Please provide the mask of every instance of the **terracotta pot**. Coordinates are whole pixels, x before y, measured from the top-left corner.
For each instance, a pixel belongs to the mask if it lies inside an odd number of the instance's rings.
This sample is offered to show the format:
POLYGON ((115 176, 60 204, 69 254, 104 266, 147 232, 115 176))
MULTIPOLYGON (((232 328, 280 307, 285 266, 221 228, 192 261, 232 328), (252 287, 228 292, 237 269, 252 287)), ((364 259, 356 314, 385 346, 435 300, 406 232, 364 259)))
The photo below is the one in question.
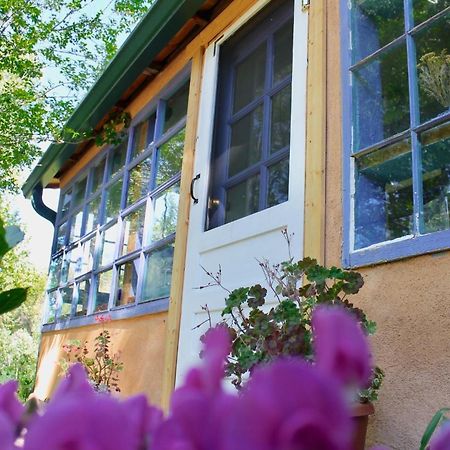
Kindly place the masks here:
POLYGON ((361 403, 353 406, 352 410, 352 418, 354 422, 355 426, 353 444, 352 450, 364 450, 365 446, 366 435, 369 415, 374 414, 374 408, 373 404, 369 403, 361 403))

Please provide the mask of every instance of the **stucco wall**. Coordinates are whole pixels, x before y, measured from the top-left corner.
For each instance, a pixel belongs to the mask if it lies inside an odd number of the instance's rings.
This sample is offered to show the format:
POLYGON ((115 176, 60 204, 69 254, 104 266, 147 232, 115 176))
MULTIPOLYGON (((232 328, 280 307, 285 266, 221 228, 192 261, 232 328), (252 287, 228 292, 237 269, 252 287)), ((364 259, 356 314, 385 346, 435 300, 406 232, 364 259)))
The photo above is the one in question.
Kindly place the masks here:
MULTIPOLYGON (((365 285, 356 301, 378 325, 378 330, 372 341, 377 364, 385 370, 386 376, 379 400, 376 404, 376 414, 370 420, 368 444, 385 444, 394 449, 410 450, 418 447, 421 435, 434 412, 441 407, 450 406, 450 348, 449 344, 450 327, 450 252, 431 255, 424 255, 396 262, 360 269, 365 278, 365 285)), ((325 257, 327 265, 341 265, 342 226, 341 165, 342 161, 341 134, 341 106, 339 68, 339 28, 338 1, 328 0, 327 32, 328 36, 327 67, 328 76, 327 93, 326 218, 325 257)))
POLYGON ((110 322, 103 325, 99 324, 60 331, 47 332, 42 335, 35 392, 36 396, 40 399, 49 398, 61 374, 60 360, 64 357, 62 346, 71 340, 76 339, 93 343, 94 339, 102 329, 103 326, 110 331, 112 338, 112 352, 120 352, 124 368, 119 377, 119 385, 123 397, 139 393, 145 393, 154 404, 160 404, 161 398, 162 375, 164 359, 166 322, 167 313, 156 314, 129 319, 110 322))

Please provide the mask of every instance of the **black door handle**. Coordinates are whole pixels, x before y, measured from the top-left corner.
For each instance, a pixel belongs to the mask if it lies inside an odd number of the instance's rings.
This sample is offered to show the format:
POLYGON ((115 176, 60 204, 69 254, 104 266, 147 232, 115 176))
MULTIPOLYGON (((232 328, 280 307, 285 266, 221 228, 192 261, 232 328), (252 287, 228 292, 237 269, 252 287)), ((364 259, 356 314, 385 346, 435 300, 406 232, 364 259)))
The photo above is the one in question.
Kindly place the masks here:
POLYGON ((190 195, 193 200, 194 204, 197 204, 199 200, 199 199, 194 196, 194 185, 197 180, 200 179, 200 174, 198 174, 191 180, 190 191, 190 195))

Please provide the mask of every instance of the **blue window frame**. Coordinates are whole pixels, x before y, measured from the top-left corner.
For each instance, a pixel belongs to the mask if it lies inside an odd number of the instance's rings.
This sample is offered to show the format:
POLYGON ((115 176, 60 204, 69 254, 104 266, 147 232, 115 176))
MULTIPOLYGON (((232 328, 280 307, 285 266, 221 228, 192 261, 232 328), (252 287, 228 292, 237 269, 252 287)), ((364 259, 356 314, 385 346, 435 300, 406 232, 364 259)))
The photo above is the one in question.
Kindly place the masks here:
POLYGON ((241 218, 288 200, 292 63, 293 1, 274 2, 221 46, 215 118, 215 128, 209 203, 206 228, 210 229, 241 218))
POLYGON ((449 248, 450 244, 450 0, 352 0, 341 2, 342 30, 344 157, 343 185, 344 189, 344 241, 343 264, 352 267, 376 263, 449 248))
POLYGON ((189 82, 184 79, 169 90, 168 94, 152 102, 146 115, 132 127, 128 137, 122 144, 104 151, 90 163, 61 193, 47 288, 47 302, 44 324, 51 328, 57 321, 77 325, 92 322, 92 314, 111 311, 115 318, 166 309, 169 296, 179 196, 180 173, 184 142, 189 82))

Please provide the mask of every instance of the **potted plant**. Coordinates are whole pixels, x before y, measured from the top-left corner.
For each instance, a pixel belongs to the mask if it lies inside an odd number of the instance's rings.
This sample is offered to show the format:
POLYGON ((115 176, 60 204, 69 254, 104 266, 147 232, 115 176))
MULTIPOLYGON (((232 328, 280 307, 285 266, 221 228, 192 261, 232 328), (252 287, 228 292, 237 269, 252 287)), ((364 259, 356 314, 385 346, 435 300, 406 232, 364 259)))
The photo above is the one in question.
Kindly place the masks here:
MULTIPOLYGON (((311 330, 312 311, 317 304, 341 305, 355 316, 367 334, 374 334, 377 325, 368 319, 363 311, 352 304, 349 300, 349 296, 357 294, 364 282, 361 275, 354 271, 346 271, 336 267, 327 268, 319 265, 315 259, 305 258, 296 262, 292 259, 272 266, 267 260, 259 262, 265 278, 267 289, 259 284, 249 287, 241 287, 229 292, 222 313, 223 320, 228 328, 232 338, 232 348, 228 358, 226 369, 228 377, 236 388, 240 389, 257 365, 267 363, 280 356, 298 356, 313 361, 313 336, 311 330)), ((377 399, 379 389, 384 375, 381 369, 374 367, 372 385, 359 393, 354 405, 354 420, 356 424, 354 449, 364 449, 368 416, 374 412, 372 402, 377 399)), ((220 270, 217 275, 207 272, 217 285, 222 287, 220 270)))

